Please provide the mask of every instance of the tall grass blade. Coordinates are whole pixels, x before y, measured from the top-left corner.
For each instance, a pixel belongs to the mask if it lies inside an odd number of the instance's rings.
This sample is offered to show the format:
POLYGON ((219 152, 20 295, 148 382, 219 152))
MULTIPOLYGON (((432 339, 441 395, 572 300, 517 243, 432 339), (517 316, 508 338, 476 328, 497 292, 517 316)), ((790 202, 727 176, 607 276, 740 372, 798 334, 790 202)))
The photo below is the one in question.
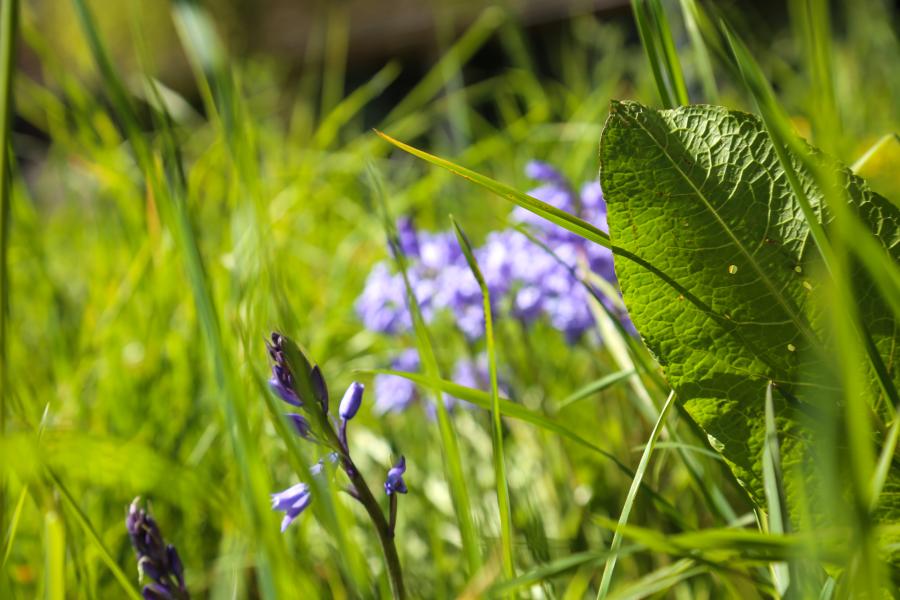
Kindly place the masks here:
MULTIPOLYGON (((481 566, 480 553, 457 436, 444 401, 441 387, 434 387, 436 410, 443 451, 444 466, 451 493, 451 497, 462 541, 462 548, 469 574, 474 575, 481 566)), ((389 214, 386 197, 380 176, 375 167, 370 164, 368 169, 369 183, 376 201, 380 207, 384 226, 392 256, 403 278, 406 294, 407 306, 412 318, 418 353, 426 375, 430 378, 440 378, 440 369, 428 331, 408 276, 406 261, 400 246, 394 224, 389 214)))
POLYGON ((25 485, 19 495, 19 498, 13 511, 9 526, 4 537, 5 547, 3 554, 2 561, 0 561, 0 570, 6 569, 5 568, 11 553, 21 519, 25 501, 28 495, 28 487, 25 485))
POLYGON ((475 257, 469 240, 457 221, 450 216, 457 239, 469 266, 481 289, 485 322, 485 337, 491 384, 491 407, 492 439, 496 490, 500 517, 503 570, 505 578, 509 579, 515 576, 513 548, 512 518, 504 455, 500 400, 497 375, 497 364, 493 325, 493 313, 489 289, 475 257))
MULTIPOLYGON (((66 487, 55 473, 49 467, 46 471, 49 478, 87 536, 94 545, 101 559, 111 571, 114 577, 121 586, 126 595, 134 600, 141 600, 141 595, 137 592, 131 579, 121 569, 112 555, 106 547, 93 525, 72 496, 66 487)), ((124 518, 123 520, 123 531, 124 529, 124 518)))
MULTIPOLYGON (((789 532, 788 513, 785 503, 785 498, 781 468, 781 457, 776 426, 772 393, 773 384, 770 382, 766 389, 765 405, 766 438, 764 443, 762 460, 764 489, 768 512, 768 531, 776 536, 789 532)), ((784 595, 791 583, 791 574, 786 563, 775 563, 772 567, 776 589, 780 595, 784 595)))
POLYGON ((680 0, 681 12, 694 54, 694 66, 697 72, 704 94, 703 102, 714 104, 719 103, 719 93, 711 57, 702 33, 697 17, 699 11, 696 6, 696 0, 680 0))
POLYGON ((66 596, 65 560, 66 554, 65 527, 59 515, 51 508, 44 515, 44 537, 43 541, 45 557, 44 564, 44 599, 49 600, 64 600, 66 596))
POLYGON ((560 226, 602 246, 611 247, 608 234, 587 222, 555 207, 521 192, 509 186, 449 161, 423 151, 397 140, 382 132, 376 130, 376 134, 398 148, 432 164, 445 169, 486 189, 497 195, 518 205, 560 226))
POLYGON ((632 0, 635 22, 663 104, 665 108, 672 108, 689 103, 683 76, 666 16, 659 0, 632 0))
MULTIPOLYGON (((7 405, 9 392, 8 353, 8 326, 10 295, 10 282, 8 256, 12 213, 11 206, 12 198, 11 127, 13 96, 13 81, 16 67, 15 58, 18 24, 18 0, 6 0, 0 8, 0 438, 6 433, 7 405)), ((7 483, 5 475, 0 475, 0 531, 5 531, 6 525, 7 483)))
POLYGON ((606 560, 597 596, 597 600, 603 600, 608 594, 617 559, 616 555, 622 543, 622 535, 619 528, 626 525, 632 508, 656 443, 663 428, 669 412, 675 401, 675 393, 671 392, 659 413, 659 417, 652 431, 636 471, 635 476, 630 487, 618 521, 610 547, 611 556, 606 560))

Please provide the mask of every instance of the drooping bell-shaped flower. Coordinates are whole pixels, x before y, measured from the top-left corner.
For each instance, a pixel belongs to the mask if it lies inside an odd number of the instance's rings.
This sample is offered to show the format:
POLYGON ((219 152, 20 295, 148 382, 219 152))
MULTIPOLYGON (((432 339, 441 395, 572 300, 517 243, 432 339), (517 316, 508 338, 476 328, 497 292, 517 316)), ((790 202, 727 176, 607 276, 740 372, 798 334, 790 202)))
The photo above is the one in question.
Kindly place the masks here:
POLYGON ((273 509, 286 512, 281 524, 281 531, 284 532, 297 516, 299 516, 309 505, 312 499, 311 493, 308 485, 304 483, 298 483, 279 493, 271 495, 273 509))
POLYGON ((391 495, 395 493, 399 493, 406 494, 408 490, 405 482, 403 478, 406 468, 405 456, 401 456, 395 464, 388 472, 384 486, 387 495, 391 495))

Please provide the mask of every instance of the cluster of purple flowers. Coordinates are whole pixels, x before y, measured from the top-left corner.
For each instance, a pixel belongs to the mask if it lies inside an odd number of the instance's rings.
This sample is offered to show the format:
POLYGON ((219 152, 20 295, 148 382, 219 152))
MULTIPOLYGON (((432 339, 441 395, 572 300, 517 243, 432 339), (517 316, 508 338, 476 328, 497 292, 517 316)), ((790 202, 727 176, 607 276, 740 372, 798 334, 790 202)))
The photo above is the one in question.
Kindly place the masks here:
MULTIPOLYGON (((293 345, 294 368, 305 369, 305 385, 300 387, 288 359, 289 344, 294 344, 279 333, 273 332, 266 342, 267 351, 272 362, 272 374, 269 384, 274 393, 285 402, 304 411, 306 415, 294 412, 287 413, 286 417, 293 423, 299 436, 329 449, 329 460, 340 465, 352 482, 346 491, 365 505, 373 500, 366 484, 353 462, 347 437, 347 423, 356 416, 361 405, 365 389, 363 384, 353 381, 339 403, 337 423, 329 417, 329 400, 327 384, 318 366, 311 364, 297 347, 293 345), (304 387, 312 394, 312 398, 304 398, 301 391, 304 387)), ((301 482, 271 496, 273 510, 285 512, 281 525, 282 533, 301 514, 308 508, 313 498, 309 485, 301 482)), ((391 522, 384 525, 393 531, 396 514, 396 499, 393 492, 406 494, 407 488, 402 476, 405 471, 405 459, 401 456, 398 461, 388 472, 385 483, 386 494, 391 497, 391 522)), ((321 460, 309 470, 312 477, 322 476, 325 466, 321 460)))
POLYGON ((135 498, 128 510, 126 518, 126 527, 135 552, 140 577, 151 580, 142 587, 142 597, 146 600, 188 600, 189 594, 185 585, 183 567, 181 560, 174 546, 166 543, 156 522, 139 504, 139 498, 135 498))
MULTIPOLYGON (((416 384, 411 380, 398 376, 382 374, 374 378, 374 389, 376 398, 374 409, 377 414, 403 411, 420 399, 420 393, 416 384)), ((490 380, 487 356, 482 353, 474 359, 463 358, 456 362, 451 378, 453 382, 469 388, 484 389, 489 388, 490 380)), ((416 372, 420 371, 420 362, 417 349, 406 349, 391 362, 391 369, 399 371, 416 372)), ((458 405, 469 407, 470 403, 448 394, 444 394, 444 403, 449 410, 458 405)), ((502 379, 499 384, 501 395, 508 396, 508 391, 502 379)), ((430 402, 425 408, 432 417, 436 408, 430 402)))
MULTIPOLYGON (((594 325, 587 293, 576 274, 582 265, 614 284, 615 279, 611 252, 521 208, 515 208, 512 220, 529 228, 535 238, 551 250, 552 254, 515 228, 492 232, 475 254, 500 314, 509 314, 526 323, 545 317, 572 342, 594 325)), ((440 310, 450 310, 460 330, 472 341, 484 335, 484 318, 480 291, 452 231, 434 233, 417 231, 409 218, 398 222, 399 245, 411 264, 407 274, 424 318, 429 322, 440 310)), ((392 334, 410 330, 412 325, 405 303, 405 289, 401 274, 393 272, 387 262, 380 262, 372 270, 355 308, 368 330, 392 334)), ((606 208, 598 181, 586 183, 578 193, 552 166, 536 161, 528 165, 526 173, 542 185, 530 191, 531 195, 562 210, 576 215, 603 230, 607 230, 606 208)))

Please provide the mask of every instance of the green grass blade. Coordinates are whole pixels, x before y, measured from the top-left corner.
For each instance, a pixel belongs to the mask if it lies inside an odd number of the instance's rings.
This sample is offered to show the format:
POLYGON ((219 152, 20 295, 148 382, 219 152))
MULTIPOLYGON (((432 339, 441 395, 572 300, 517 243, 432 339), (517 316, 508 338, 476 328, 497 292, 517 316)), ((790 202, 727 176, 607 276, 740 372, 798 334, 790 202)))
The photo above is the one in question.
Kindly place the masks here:
MULTIPOLYGON (((635 479, 635 472, 622 462, 613 454, 601 448, 578 434, 569 428, 526 407, 504 398, 500 398, 500 411, 503 416, 529 423, 565 438, 612 461, 620 471, 630 479, 635 479)), ((362 370, 361 373, 376 375, 380 374, 400 376, 427 388, 440 390, 455 397, 473 404, 485 410, 491 410, 493 400, 488 393, 461 385, 454 382, 422 374, 386 369, 362 370)), ((641 483, 642 489, 652 497, 659 508, 681 527, 685 527, 681 516, 673 506, 648 485, 641 483)))
MULTIPOLYGON (((13 81, 16 69, 15 58, 18 24, 18 0, 6 0, 0 9, 0 438, 6 433, 7 399, 9 393, 8 352, 8 322, 10 295, 10 283, 8 259, 9 241, 12 214, 11 205, 12 187, 11 174, 12 170, 10 141, 13 97, 13 81)), ((7 483, 5 476, 0 475, 0 531, 5 530, 6 514, 7 483)))
POLYGON ((557 403, 556 409, 561 410, 579 401, 589 397, 618 383, 629 378, 636 373, 636 369, 625 369, 602 377, 584 386, 557 403))
POLYGON ((697 566, 692 559, 681 559, 673 564, 662 567, 620 589, 609 598, 613 600, 637 600, 649 597, 664 591, 673 589, 678 583, 707 572, 708 568, 704 566, 697 566))
MULTIPOLYGON (((469 574, 475 574, 481 566, 480 552, 471 508, 457 435, 453 427, 440 387, 434 387, 439 432, 442 442, 444 465, 462 541, 462 546, 469 574)), ((411 314, 418 352, 426 375, 430 378, 440 379, 440 370, 428 330, 409 280, 405 258, 400 248, 394 224, 389 214, 386 197, 380 176, 375 167, 370 164, 368 169, 369 181, 373 194, 381 208, 383 222, 392 256, 403 278, 406 294, 407 307, 411 314)))
POLYGON ((87 536, 95 546, 101 559, 111 571, 114 577, 121 586, 126 595, 134 600, 141 600, 141 596, 137 591, 130 578, 122 571, 109 551, 103 543, 99 535, 87 516, 78 505, 66 487, 55 473, 51 470, 47 469, 48 476, 53 483, 62 498, 87 536))
POLYGON ((23 486, 11 518, 10 523, 4 538, 5 544, 2 561, 0 561, 0 571, 4 570, 10 556, 22 515, 25 501, 28 495, 28 486, 23 486))
POLYGON ((377 135, 400 149, 436 166, 443 168, 488 190, 495 194, 520 206, 574 233, 607 248, 611 247, 608 234, 587 222, 555 207, 521 192, 507 185, 449 161, 423 151, 397 140, 382 132, 376 131, 377 135))
POLYGON ((491 7, 484 11, 452 47, 448 49, 434 66, 388 114, 382 122, 386 124, 391 124, 419 110, 438 94, 446 83, 448 68, 451 72, 455 66, 463 65, 486 43, 506 18, 501 8, 491 7))
MULTIPOLYGON (((789 532, 788 512, 785 503, 785 498, 781 468, 781 457, 775 419, 772 392, 773 384, 770 382, 766 389, 765 402, 765 415, 766 433, 762 461, 764 491, 766 499, 768 512, 768 529, 771 534, 780 535, 789 532)), ((782 563, 771 564, 776 590, 779 595, 785 595, 791 583, 791 573, 786 564, 782 563)))
POLYGON ((826 152, 839 156, 837 142, 841 140, 842 124, 835 96, 835 86, 833 78, 836 68, 833 60, 832 35, 829 12, 830 8, 829 4, 820 0, 792 0, 789 4, 792 26, 796 36, 802 41, 804 58, 811 85, 808 89, 809 116, 811 117, 816 144, 826 152))
POLYGON ((712 60, 698 22, 698 10, 696 6, 696 0, 680 0, 681 12, 694 54, 694 63, 704 94, 704 102, 717 105, 719 96, 712 60))
POLYGON ((495 345, 493 327, 493 317, 489 289, 473 253, 470 242, 458 222, 451 217, 455 234, 469 266, 481 289, 485 322, 485 336, 491 383, 491 416, 496 490, 500 517, 503 569, 505 578, 509 579, 515 576, 512 534, 512 520, 503 446, 503 438, 495 345))
MULTIPOLYGON (((569 555, 535 567, 519 575, 513 579, 496 584, 488 589, 487 597, 493 597, 509 594, 530 586, 536 585, 585 566, 591 567, 607 559, 611 555, 607 552, 582 552, 569 555)), ((619 556, 625 556, 631 553, 633 549, 626 548, 619 551, 619 556)))
POLYGON ((683 77, 666 16, 659 0, 632 0, 632 7, 637 28, 663 104, 667 108, 674 108, 680 105, 685 105, 689 102, 683 77))
POLYGON ((611 556, 606 560, 597 596, 598 600, 602 600, 607 597, 616 563, 616 554, 622 543, 622 535, 619 531, 619 527, 626 525, 638 491, 649 463, 654 447, 665 424, 666 418, 675 401, 675 393, 671 392, 660 412, 659 417, 652 431, 636 471, 635 475, 623 506, 610 548, 611 556))
POLYGON ((66 596, 65 558, 66 554, 65 529, 62 521, 53 509, 49 509, 44 516, 44 599, 49 600, 64 600, 66 596))

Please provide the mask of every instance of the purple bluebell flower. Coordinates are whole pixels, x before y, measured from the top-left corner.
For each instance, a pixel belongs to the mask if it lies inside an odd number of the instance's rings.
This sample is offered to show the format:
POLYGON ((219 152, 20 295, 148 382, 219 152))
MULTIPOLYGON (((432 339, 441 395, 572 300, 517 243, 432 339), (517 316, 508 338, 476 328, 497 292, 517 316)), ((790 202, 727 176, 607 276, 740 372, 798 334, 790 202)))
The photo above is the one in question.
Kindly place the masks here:
MULTIPOLYGON (((405 378, 397 376, 380 374, 375 377, 374 382, 375 401, 374 410, 377 414, 383 414, 389 412, 398 412, 404 410, 418 398, 417 386, 411 381, 405 378)), ((418 353, 415 349, 407 349, 394 359, 391 364, 391 368, 398 371, 417 372, 420 368, 420 363, 418 353)))
POLYGON ((400 249, 407 258, 414 258, 419 256, 420 252, 417 230, 414 225, 412 218, 408 217, 403 217, 397 220, 397 232, 400 249))
POLYGON ((286 512, 281 524, 281 530, 283 533, 293 521, 298 516, 308 507, 312 499, 311 493, 308 485, 304 483, 298 483, 279 493, 271 495, 273 509, 286 512))
MULTIPOLYGON (((586 241, 578 236, 519 207, 512 211, 511 220, 527 227, 535 238, 553 254, 516 229, 491 232, 475 253, 489 288, 495 317, 509 314, 527 324, 544 317, 572 343, 595 324, 589 307, 590 299, 576 273, 585 267, 615 285, 613 257, 608 249, 586 241)), ((400 245, 409 259, 408 277, 426 322, 430 322, 439 311, 450 312, 457 326, 471 342, 484 335, 484 320, 481 292, 451 232, 417 232, 409 218, 397 223, 400 245)), ((400 275, 392 272, 386 263, 379 263, 371 272, 364 291, 356 305, 360 317, 370 330, 393 334, 411 330, 412 323, 404 302, 404 285, 400 275)), ((560 209, 579 216, 604 231, 608 230, 605 204, 599 182, 589 182, 576 191, 560 173, 547 163, 532 161, 526 166, 526 174, 540 183, 530 194, 560 209)), ((405 393, 392 392, 390 396, 398 398, 385 408, 384 394, 377 393, 376 408, 387 410, 408 405, 414 397, 414 387, 410 382, 401 383, 394 379, 392 385, 406 387, 405 393)), ((615 313, 626 327, 631 327, 626 315, 616 308, 615 313)), ((387 378, 376 379, 376 392, 387 385, 387 378)), ((604 305, 611 309, 617 303, 604 299, 604 305)))
MULTIPOLYGON (((297 390, 295 377, 291 372, 285 355, 284 338, 278 332, 272 332, 270 337, 271 341, 266 341, 267 350, 273 362, 272 369, 272 376, 269 381, 270 388, 284 401, 295 406, 304 407, 304 402, 297 390)), ((309 369, 308 378, 314 397, 320 404, 326 415, 328 411, 328 392, 326 383, 318 365, 311 366, 307 364, 309 369)))
POLYGON ((354 381, 348 388, 341 401, 339 409, 339 414, 342 420, 347 421, 351 420, 356 414, 361 404, 364 391, 364 385, 354 381))
POLYGON ((137 558, 138 569, 141 576, 151 580, 142 588, 142 596, 147 599, 170 600, 187 600, 189 596, 184 580, 184 572, 183 565, 175 547, 165 543, 158 525, 148 512, 139 506, 140 498, 136 498, 129 507, 126 519, 126 527, 137 558))
POLYGON ((302 415, 295 413, 287 413, 286 416, 291 420, 299 436, 310 441, 314 439, 312 435, 311 428, 308 420, 302 415))
POLYGON ((390 496, 395 493, 399 493, 406 494, 408 490, 405 482, 403 476, 406 470, 406 464, 405 457, 401 455, 399 459, 395 464, 388 472, 384 485, 386 494, 390 496))

